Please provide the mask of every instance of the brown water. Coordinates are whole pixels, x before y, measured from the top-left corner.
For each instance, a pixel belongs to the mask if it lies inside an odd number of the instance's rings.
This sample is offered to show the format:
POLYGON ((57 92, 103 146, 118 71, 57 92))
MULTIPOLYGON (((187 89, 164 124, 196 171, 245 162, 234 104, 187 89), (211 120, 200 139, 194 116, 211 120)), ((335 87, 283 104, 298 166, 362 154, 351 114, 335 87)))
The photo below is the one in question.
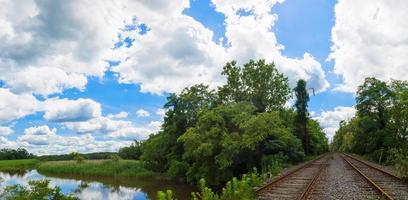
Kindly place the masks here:
POLYGON ((28 170, 30 171, 16 173, 8 172, 0 172, 0 190, 6 186, 17 184, 27 185, 29 180, 39 180, 46 179, 50 180, 50 185, 60 187, 63 193, 66 194, 72 193, 81 199, 88 200, 135 200, 156 199, 157 191, 160 190, 173 189, 178 200, 186 200, 191 198, 191 192, 196 190, 196 188, 183 183, 169 180, 164 180, 156 178, 135 178, 113 177, 100 177, 84 176, 68 175, 46 174, 41 174, 35 170, 28 170))

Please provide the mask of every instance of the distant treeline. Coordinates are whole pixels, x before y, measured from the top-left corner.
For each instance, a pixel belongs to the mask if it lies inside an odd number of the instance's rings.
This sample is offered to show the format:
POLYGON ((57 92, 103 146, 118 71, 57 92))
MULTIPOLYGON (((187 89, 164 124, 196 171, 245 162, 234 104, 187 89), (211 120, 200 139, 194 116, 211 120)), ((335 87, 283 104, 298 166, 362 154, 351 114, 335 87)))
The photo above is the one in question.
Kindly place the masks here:
POLYGON ((27 151, 27 150, 23 148, 14 149, 6 148, 2 148, 4 149, 0 149, 0 160, 12 160, 23 159, 27 159, 34 158, 35 156, 27 151))
POLYGON ((110 159, 113 155, 117 155, 117 153, 113 152, 97 152, 93 153, 85 153, 87 154, 74 153, 58 155, 49 155, 37 156, 37 159, 44 161, 54 161, 71 160, 75 160, 75 157, 79 155, 85 159, 93 160, 106 159, 110 159))

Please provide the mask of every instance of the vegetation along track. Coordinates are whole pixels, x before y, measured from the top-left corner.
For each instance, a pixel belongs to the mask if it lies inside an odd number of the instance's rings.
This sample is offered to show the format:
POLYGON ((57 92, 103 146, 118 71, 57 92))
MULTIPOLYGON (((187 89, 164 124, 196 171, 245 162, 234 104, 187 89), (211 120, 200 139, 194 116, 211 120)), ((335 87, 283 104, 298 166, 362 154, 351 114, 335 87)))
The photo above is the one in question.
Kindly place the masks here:
POLYGON ((398 177, 383 170, 356 158, 349 155, 343 154, 342 157, 354 170, 358 172, 378 194, 382 199, 399 200, 408 200, 408 184, 404 182, 398 177))
POLYGON ((326 154, 312 161, 310 161, 302 166, 295 169, 287 173, 280 176, 273 180, 269 183, 260 188, 256 191, 258 199, 262 200, 279 199, 279 200, 286 199, 307 199, 308 196, 313 188, 313 186, 323 170, 327 165, 328 160, 330 156, 326 154))

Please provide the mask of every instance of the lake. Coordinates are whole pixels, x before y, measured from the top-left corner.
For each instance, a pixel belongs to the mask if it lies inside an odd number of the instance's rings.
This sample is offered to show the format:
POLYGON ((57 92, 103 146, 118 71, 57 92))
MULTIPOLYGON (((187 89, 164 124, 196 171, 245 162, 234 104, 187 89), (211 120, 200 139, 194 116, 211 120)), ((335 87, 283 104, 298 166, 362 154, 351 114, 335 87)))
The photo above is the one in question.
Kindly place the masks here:
POLYGON ((50 180, 50 186, 58 186, 64 194, 72 193, 81 199, 86 200, 136 200, 155 199, 158 190, 172 189, 179 200, 186 200, 191 198, 191 192, 197 189, 189 185, 173 181, 154 178, 140 178, 106 177, 75 176, 71 175, 40 174, 37 170, 29 170, 25 172, 0 172, 0 190, 6 186, 18 184, 24 185, 28 185, 28 181, 33 180, 39 180, 46 179, 50 180))

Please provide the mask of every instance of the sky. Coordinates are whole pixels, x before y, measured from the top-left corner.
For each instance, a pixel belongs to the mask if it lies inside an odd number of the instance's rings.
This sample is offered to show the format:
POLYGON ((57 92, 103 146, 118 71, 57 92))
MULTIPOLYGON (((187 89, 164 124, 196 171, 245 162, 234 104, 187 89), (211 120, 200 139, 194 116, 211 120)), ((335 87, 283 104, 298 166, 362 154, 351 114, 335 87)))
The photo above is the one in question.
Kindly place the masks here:
POLYGON ((163 107, 168 94, 180 92, 183 88, 203 82, 213 88, 225 83, 225 78, 220 73, 225 63, 234 60, 240 65, 250 60, 264 59, 268 62, 275 63, 279 71, 287 75, 292 89, 297 80, 306 79, 309 88, 315 88, 316 94, 311 96, 309 106, 311 117, 319 121, 328 138, 332 138, 340 121, 349 119, 354 115, 355 93, 358 86, 370 75, 385 81, 392 79, 408 80, 408 23, 407 16, 408 0, 338 0, 178 0, 102 0, 98 1, 84 0, 0 0, 0 85, 0 148, 25 148, 38 155, 77 152, 115 151, 135 140, 142 140, 159 131, 165 111, 163 107))

